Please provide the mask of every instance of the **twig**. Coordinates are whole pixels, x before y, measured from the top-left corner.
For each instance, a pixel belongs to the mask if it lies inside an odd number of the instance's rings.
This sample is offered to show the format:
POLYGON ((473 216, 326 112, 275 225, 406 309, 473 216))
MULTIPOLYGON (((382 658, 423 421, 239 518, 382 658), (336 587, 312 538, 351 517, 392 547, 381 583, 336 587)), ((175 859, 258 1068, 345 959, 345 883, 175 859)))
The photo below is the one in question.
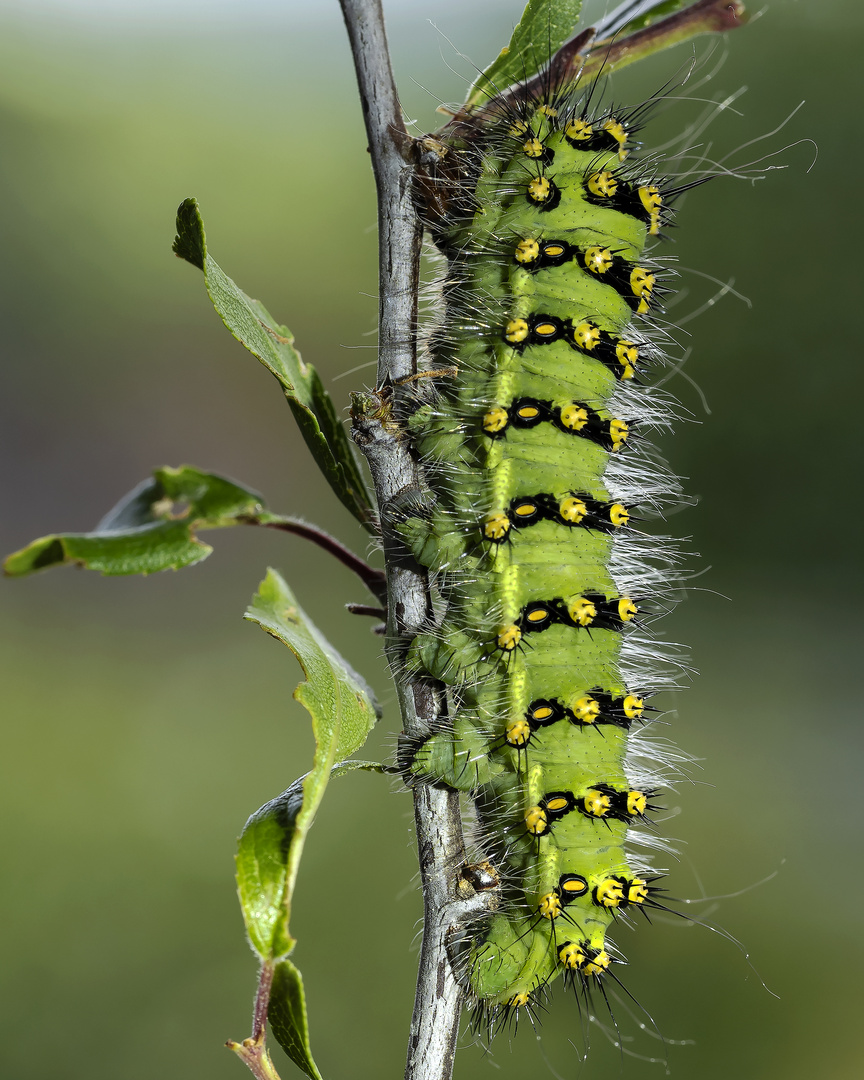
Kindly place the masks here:
POLYGON ((382 620, 386 620, 386 610, 383 608, 357 603, 349 603, 345 605, 348 612, 353 614, 373 617, 382 620))
MULTIPOLYGON (((388 657, 398 691, 405 734, 424 736, 447 709, 442 685, 431 680, 405 675, 401 643, 427 626, 433 613, 426 571, 405 562, 404 551, 393 534, 388 511, 395 496, 423 488, 422 476, 396 423, 391 419, 393 386, 417 374, 416 337, 420 250, 422 230, 412 203, 412 186, 418 151, 404 125, 391 70, 380 0, 340 0, 354 59, 378 195, 379 253, 379 339, 378 388, 373 395, 355 395, 353 436, 367 458, 375 486, 381 518, 388 589, 388 657)), ((458 879, 465 856, 457 793, 421 784, 414 790, 416 831, 424 899, 424 933, 406 1065, 406 1080, 450 1080, 464 992, 453 972, 447 950, 449 937, 468 915, 464 899, 459 901, 458 879)), ((480 892, 474 910, 491 902, 480 892)))
POLYGON ((259 983, 254 1006, 252 1035, 239 1043, 233 1040, 228 1040, 225 1045, 249 1068, 256 1080, 280 1080, 270 1058, 265 1042, 268 1007, 274 972, 273 964, 264 962, 259 973, 259 983))
MULTIPOLYGON (((385 573, 370 566, 347 548, 339 541, 318 527, 296 519, 284 518, 277 521, 263 521, 266 527, 284 531, 300 536, 314 543, 336 558, 356 574, 374 596, 383 602, 386 598, 385 573)), ((259 524, 259 519, 249 518, 250 523, 259 524)))

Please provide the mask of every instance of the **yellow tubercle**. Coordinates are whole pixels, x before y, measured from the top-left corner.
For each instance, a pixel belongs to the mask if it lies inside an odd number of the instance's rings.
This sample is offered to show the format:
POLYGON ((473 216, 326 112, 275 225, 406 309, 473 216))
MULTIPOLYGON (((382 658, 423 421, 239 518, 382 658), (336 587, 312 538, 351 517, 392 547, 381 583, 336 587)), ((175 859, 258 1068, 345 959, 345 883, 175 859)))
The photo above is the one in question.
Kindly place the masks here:
POLYGON ((610 965, 611 959, 609 955, 606 951, 601 949, 592 959, 587 958, 581 969, 584 974, 590 976, 599 976, 606 972, 610 965))
POLYGON ((484 414, 482 425, 485 432, 492 434, 497 434, 505 429, 509 421, 508 411, 501 407, 495 407, 484 414))
POLYGON ((597 616, 597 608, 591 601, 584 597, 580 596, 569 599, 567 606, 567 611, 569 616, 574 623, 581 627, 586 627, 590 625, 597 616))
POLYGON ((612 444, 612 452, 619 450, 627 440, 629 433, 629 427, 627 423, 619 419, 613 419, 609 425, 609 434, 612 444))
POLYGON ((541 896, 538 905, 538 911, 540 915, 548 919, 553 920, 561 913, 562 907, 561 902, 556 893, 552 892, 541 896))
POLYGON ((585 517, 587 513, 587 507, 584 501, 574 496, 563 499, 559 505, 559 515, 565 521, 577 524, 581 522, 585 517))
POLYGON ((637 607, 631 598, 627 597, 621 597, 618 601, 617 607, 619 616, 622 622, 632 621, 638 613, 637 607))
POLYGON ((564 967, 573 970, 581 970, 587 959, 586 955, 581 945, 577 943, 567 942, 559 948, 558 953, 559 959, 564 967))
POLYGON ((600 707, 596 699, 589 696, 585 696, 576 700, 570 708, 578 722, 585 724, 594 724, 599 717, 600 707))
POLYGON ((610 249, 595 245, 586 249, 584 253, 584 261, 585 269, 594 274, 599 275, 605 274, 612 266, 614 262, 614 257, 610 249))
POLYGON ((550 199, 552 192, 552 184, 546 176, 533 178, 528 185, 527 192, 529 199, 534 202, 542 204, 550 199))
POLYGON ((529 333, 529 326, 526 320, 519 318, 510 321, 506 324, 505 331, 505 338, 509 343, 518 344, 524 341, 527 337, 529 333))
POLYGON ((587 178, 586 185, 590 194, 600 198, 612 198, 618 192, 619 182, 613 173, 607 170, 603 170, 592 174, 587 178))
POLYGON ((583 805, 585 813, 591 816, 600 818, 605 816, 611 808, 611 798, 609 795, 594 789, 589 789, 586 793, 583 799, 583 805))
POLYGON ((574 141, 588 141, 592 136, 594 132, 593 126, 589 123, 582 119, 574 119, 567 124, 565 128, 565 136, 574 141))
POLYGON ((644 314, 649 310, 650 301, 656 280, 655 274, 642 267, 636 266, 630 273, 630 285, 633 295, 641 300, 637 308, 637 313, 644 314))
POLYGON ((524 817, 526 829, 531 835, 539 836, 544 834, 548 829, 548 819, 546 813, 543 808, 538 805, 532 807, 525 813, 524 817))
POLYGON ((618 153, 619 161, 624 161, 629 152, 624 146, 628 139, 628 133, 623 123, 614 117, 611 117, 603 123, 603 128, 618 142, 618 153))
POLYGON ((619 906, 621 902, 625 900, 625 894, 624 887, 620 881, 615 878, 608 878, 595 887, 594 894, 595 901, 598 906, 609 908, 614 908, 619 906))
POLYGON ((583 429, 588 421, 588 413, 585 407, 575 404, 570 404, 561 408, 560 413, 560 421, 563 427, 571 431, 579 431, 583 429))
POLYGON ((484 535, 487 539, 496 540, 503 539, 509 531, 511 526, 509 519, 505 513, 500 511, 496 511, 487 515, 484 521, 483 528, 484 535))
POLYGON ((515 260, 523 265, 534 261, 539 257, 540 249, 539 243, 535 240, 531 239, 523 239, 517 245, 515 251, 515 260))
POLYGON ((635 368, 639 358, 639 347, 634 342, 621 338, 616 342, 615 349, 616 360, 622 365, 623 370, 620 376, 622 380, 633 378, 636 373, 635 368))
POLYGON ((516 749, 522 749, 527 746, 531 736, 531 730, 529 722, 523 718, 509 722, 505 730, 505 740, 508 745, 516 749))
POLYGON ((641 904, 649 897, 649 889, 647 883, 642 879, 635 877, 627 883, 626 894, 626 901, 630 904, 641 904))
POLYGON ((497 644, 499 648, 505 651, 512 651, 517 647, 521 640, 522 634, 519 628, 514 624, 510 624, 500 630, 497 636, 497 644))
POLYGON ((638 195, 641 203, 648 215, 649 221, 648 234, 654 236, 658 235, 660 230, 660 212, 663 202, 662 196, 657 185, 647 185, 638 188, 638 195))
POLYGON ((598 327, 594 324, 588 321, 583 321, 574 328, 573 335, 573 339, 576 345, 585 351, 590 351, 594 349, 601 339, 601 333, 598 327))

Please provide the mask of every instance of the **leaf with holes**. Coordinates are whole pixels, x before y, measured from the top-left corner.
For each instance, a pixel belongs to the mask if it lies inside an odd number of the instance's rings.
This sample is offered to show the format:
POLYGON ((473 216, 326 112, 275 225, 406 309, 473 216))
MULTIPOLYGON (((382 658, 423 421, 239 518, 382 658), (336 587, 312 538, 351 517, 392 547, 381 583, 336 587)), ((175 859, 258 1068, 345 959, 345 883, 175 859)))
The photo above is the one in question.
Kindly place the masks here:
POLYGON ((187 466, 161 468, 131 491, 103 518, 92 532, 55 534, 40 538, 6 558, 4 569, 7 576, 23 576, 55 565, 74 564, 108 575, 145 574, 192 565, 206 558, 213 549, 196 537, 197 530, 230 526, 240 523, 263 523, 278 519, 266 513, 261 495, 223 477, 187 466))

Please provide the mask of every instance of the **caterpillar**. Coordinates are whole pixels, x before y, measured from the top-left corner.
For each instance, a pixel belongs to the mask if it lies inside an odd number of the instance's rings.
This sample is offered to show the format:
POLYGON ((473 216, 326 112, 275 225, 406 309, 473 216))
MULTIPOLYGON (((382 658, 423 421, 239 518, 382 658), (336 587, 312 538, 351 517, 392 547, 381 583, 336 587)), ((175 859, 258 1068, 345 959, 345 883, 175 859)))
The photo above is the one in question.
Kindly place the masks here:
POLYGON ((664 357, 663 300, 673 276, 652 254, 673 219, 675 197, 689 186, 662 177, 656 159, 640 155, 636 135, 650 113, 650 103, 624 110, 598 104, 597 84, 574 85, 555 56, 541 75, 498 94, 472 113, 464 111, 429 141, 439 165, 417 196, 431 239, 447 265, 441 283, 444 316, 429 336, 426 365, 431 391, 413 397, 404 422, 415 453, 424 466, 433 498, 407 504, 397 529, 414 558, 432 573, 441 601, 441 619, 409 643, 408 665, 447 686, 450 715, 448 727, 402 746, 402 766, 411 783, 442 783, 471 796, 487 856, 500 876, 503 899, 463 948, 461 969, 480 1023, 492 1030, 523 1009, 530 1014, 558 976, 580 996, 603 989, 623 957, 607 933, 618 922, 665 906, 659 874, 639 848, 663 847, 650 828, 669 763, 646 735, 654 695, 675 685, 671 651, 652 637, 648 625, 668 601, 676 556, 666 539, 641 532, 640 519, 678 496, 678 485, 646 440, 646 431, 667 426, 675 411, 669 399, 646 384, 646 372, 664 357))

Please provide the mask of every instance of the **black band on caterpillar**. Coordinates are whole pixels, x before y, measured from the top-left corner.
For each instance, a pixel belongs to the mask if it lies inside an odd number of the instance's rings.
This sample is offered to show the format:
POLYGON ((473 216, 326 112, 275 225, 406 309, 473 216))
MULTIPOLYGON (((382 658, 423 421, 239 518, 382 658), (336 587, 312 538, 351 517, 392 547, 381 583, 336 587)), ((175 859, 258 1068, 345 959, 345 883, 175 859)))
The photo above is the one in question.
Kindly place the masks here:
POLYGON ((620 502, 606 502, 592 498, 585 493, 572 491, 560 497, 544 493, 531 497, 518 497, 513 499, 506 510, 489 512, 482 521, 483 538, 497 544, 508 541, 512 529, 522 529, 546 520, 571 528, 579 527, 604 532, 614 531, 626 525, 630 519, 629 507, 620 502))
POLYGON ((531 345, 545 345, 560 341, 564 341, 578 352, 598 359, 621 381, 634 378, 640 358, 640 344, 630 338, 623 338, 603 331, 595 323, 587 319, 575 320, 537 313, 527 317, 512 319, 505 325, 502 337, 507 344, 520 351, 531 345))
POLYGON ((514 253, 515 262, 522 268, 531 272, 538 272, 546 268, 560 266, 572 260, 587 273, 612 286, 627 302, 637 314, 644 314, 649 311, 657 280, 653 270, 626 260, 610 247, 597 244, 585 246, 574 245, 562 240, 547 240, 523 239, 516 246, 514 253))
POLYGON ((649 235, 659 235, 662 225, 667 224, 670 218, 669 210, 665 204, 670 196, 663 193, 657 183, 633 184, 622 178, 612 171, 602 170, 589 174, 584 181, 584 196, 591 205, 607 206, 645 222, 648 226, 649 235))
POLYGON ((643 697, 632 694, 616 697, 597 688, 588 693, 575 698, 568 707, 556 699, 538 699, 532 702, 524 716, 508 724, 505 731, 504 742, 515 749, 523 749, 530 743, 532 735, 541 729, 565 719, 576 727, 587 728, 610 724, 628 731, 634 720, 641 720, 647 708, 643 697))
POLYGON ((643 819, 647 811, 657 809, 649 800, 656 793, 629 789, 617 790, 610 785, 597 783, 593 785, 578 797, 571 791, 548 792, 540 801, 525 812, 525 825, 527 833, 538 837, 549 833, 557 821, 575 811, 595 820, 616 820, 628 822, 643 819))
POLYGON ((635 423, 612 417, 603 417, 584 402, 572 401, 559 405, 531 398, 521 398, 513 401, 509 407, 495 406, 484 414, 481 421, 483 433, 492 438, 503 437, 510 426, 519 429, 529 429, 548 421, 563 432, 581 437, 596 443, 605 449, 616 452, 624 445, 635 423))
POLYGON ((544 631, 557 624, 579 629, 618 630, 636 618, 637 608, 631 597, 607 597, 598 593, 589 592, 564 599, 556 598, 550 601, 532 601, 525 605, 517 619, 499 630, 496 642, 498 648, 505 652, 511 651, 517 647, 526 634, 544 631))

